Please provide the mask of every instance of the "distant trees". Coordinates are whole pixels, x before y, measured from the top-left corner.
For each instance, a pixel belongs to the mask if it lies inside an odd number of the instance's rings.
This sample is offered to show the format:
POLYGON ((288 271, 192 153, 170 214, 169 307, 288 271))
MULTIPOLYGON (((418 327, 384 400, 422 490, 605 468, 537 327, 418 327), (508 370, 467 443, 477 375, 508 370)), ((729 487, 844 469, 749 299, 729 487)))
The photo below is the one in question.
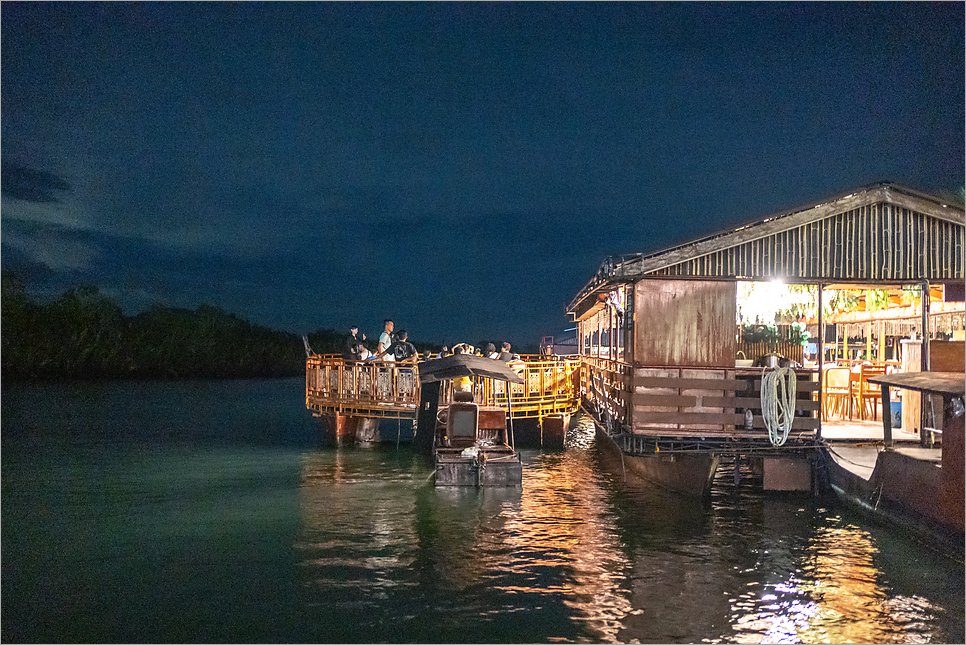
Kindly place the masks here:
MULTIPOLYGON (((118 305, 91 285, 78 286, 46 304, 36 302, 27 295, 16 275, 4 271, 0 296, 0 358, 3 379, 19 380, 142 378, 202 378, 299 376, 304 373, 305 354, 301 336, 252 324, 215 306, 203 305, 194 310, 157 306, 137 315, 125 316, 118 305)), ((311 348, 318 354, 341 354, 347 333, 325 328, 307 334, 311 348)), ((443 345, 418 341, 414 343, 420 352, 438 352, 443 345)), ((366 342, 374 351, 375 338, 366 342)))
MULTIPOLYGON (((217 307, 204 305, 192 310, 157 306, 135 316, 125 316, 119 306, 92 286, 82 286, 70 290, 52 302, 40 305, 26 295, 16 277, 4 273, 0 298, 0 357, 3 378, 18 380, 50 379, 236 377, 262 377, 295 376, 304 373, 305 354, 300 336, 255 325, 217 307)), ((343 335, 326 328, 309 334, 310 342, 317 353, 341 352, 343 335)))

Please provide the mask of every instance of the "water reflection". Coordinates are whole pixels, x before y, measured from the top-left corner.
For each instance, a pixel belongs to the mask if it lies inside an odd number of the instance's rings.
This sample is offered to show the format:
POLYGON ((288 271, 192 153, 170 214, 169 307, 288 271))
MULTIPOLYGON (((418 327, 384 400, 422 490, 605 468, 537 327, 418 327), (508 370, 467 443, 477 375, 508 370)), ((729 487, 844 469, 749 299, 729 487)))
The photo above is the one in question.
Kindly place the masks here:
POLYGON ((577 416, 565 451, 524 451, 525 485, 519 490, 434 489, 429 480, 433 465, 407 448, 320 449, 317 426, 304 416, 303 385, 299 380, 256 383, 118 384, 3 389, 2 640, 53 642, 787 642, 963 642, 963 565, 944 560, 901 537, 808 498, 771 498, 723 472, 708 505, 665 493, 644 482, 629 480, 594 445, 592 424, 577 416))
MULTIPOLYGON (((310 622, 324 627, 325 640, 455 642, 907 642, 943 640, 962 631, 962 622, 928 599, 937 589, 904 579, 900 584, 884 578, 882 541, 810 498, 767 497, 745 481, 735 488, 730 471, 721 473, 710 504, 673 495, 640 480, 625 479, 618 467, 594 447, 590 421, 578 417, 565 451, 524 451, 523 489, 437 489, 430 484, 431 463, 407 450, 335 450, 306 453, 300 488, 303 529, 297 548, 303 573, 303 600, 310 622)), ((918 562, 937 582, 962 587, 962 573, 918 562)), ((887 550, 898 555, 909 545, 899 542, 887 550)), ((887 561, 890 570, 902 570, 902 562, 887 561)))
POLYGON ((930 617, 936 610, 925 600, 900 595, 889 598, 889 590, 879 579, 880 575, 874 561, 877 551, 869 534, 855 527, 838 528, 830 527, 818 530, 802 555, 802 567, 784 581, 768 585, 761 591, 736 600, 734 607, 735 623, 742 635, 741 642, 924 642, 931 639, 930 617))

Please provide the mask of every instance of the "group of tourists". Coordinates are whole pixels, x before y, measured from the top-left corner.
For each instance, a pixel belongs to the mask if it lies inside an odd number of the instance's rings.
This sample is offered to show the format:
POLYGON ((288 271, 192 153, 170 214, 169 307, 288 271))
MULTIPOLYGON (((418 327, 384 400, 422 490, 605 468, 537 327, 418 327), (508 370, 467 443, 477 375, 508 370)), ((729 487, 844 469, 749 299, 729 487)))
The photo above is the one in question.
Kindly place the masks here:
MULTIPOLYGON (((371 360, 413 363, 419 361, 419 355, 414 345, 408 341, 408 333, 404 328, 394 333, 394 322, 390 319, 386 319, 375 350, 371 351, 366 344, 367 337, 364 333, 360 334, 358 326, 353 325, 345 340, 343 351, 343 358, 348 361, 367 361, 371 360)), ((450 347, 444 346, 438 354, 425 353, 424 359, 433 359, 455 354, 464 354, 481 356, 510 363, 521 361, 520 355, 511 351, 511 343, 503 342, 499 352, 491 341, 484 349, 462 342, 450 347)))
MULTIPOLYGON (((408 339, 407 331, 402 329, 394 333, 394 322, 390 319, 386 319, 375 350, 371 351, 366 344, 366 335, 359 332, 358 326, 352 326, 345 340, 342 357, 347 361, 384 361, 398 363, 416 363, 420 357, 416 348, 408 339)), ((519 354, 512 352, 510 342, 503 342, 499 352, 492 342, 486 344, 485 348, 480 348, 461 341, 451 348, 444 346, 438 354, 424 353, 424 360, 440 359, 446 356, 463 354, 480 356, 505 362, 518 373, 525 367, 519 354)), ((454 386, 459 390, 472 391, 472 380, 468 377, 459 377, 454 380, 454 386)))
POLYGON ((441 358, 449 355, 458 354, 475 355, 509 362, 521 360, 520 355, 512 352, 510 343, 506 342, 502 342, 502 350, 498 352, 493 343, 487 343, 486 348, 482 349, 466 343, 462 342, 455 345, 450 349, 445 345, 440 352, 434 356, 430 354, 429 358, 441 358))
POLYGON ((343 355, 344 360, 361 361, 375 360, 382 361, 415 363, 418 359, 418 353, 414 345, 408 341, 408 332, 403 328, 394 334, 394 322, 387 318, 384 322, 384 329, 379 338, 375 351, 370 351, 366 345, 366 337, 364 333, 359 335, 358 326, 352 326, 344 344, 343 355))

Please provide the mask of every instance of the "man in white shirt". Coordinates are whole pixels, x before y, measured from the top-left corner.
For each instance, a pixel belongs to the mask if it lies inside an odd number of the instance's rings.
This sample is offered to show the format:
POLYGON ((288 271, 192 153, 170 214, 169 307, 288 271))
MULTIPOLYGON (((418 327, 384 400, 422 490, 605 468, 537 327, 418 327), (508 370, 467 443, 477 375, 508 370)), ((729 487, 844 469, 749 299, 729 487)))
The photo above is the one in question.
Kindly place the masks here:
POLYGON ((391 319, 384 320, 385 327, 379 338, 377 349, 375 353, 380 360, 390 361, 394 361, 395 357, 392 353, 387 351, 393 342, 392 333, 395 325, 391 319))

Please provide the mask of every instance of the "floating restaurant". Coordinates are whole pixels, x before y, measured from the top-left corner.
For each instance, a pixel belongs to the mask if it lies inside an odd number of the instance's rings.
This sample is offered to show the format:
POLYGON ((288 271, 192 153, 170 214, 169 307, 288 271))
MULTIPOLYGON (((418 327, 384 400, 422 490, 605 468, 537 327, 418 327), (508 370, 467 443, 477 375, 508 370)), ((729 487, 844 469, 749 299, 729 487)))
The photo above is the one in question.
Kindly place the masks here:
MULTIPOLYGON (((849 425, 862 404, 879 415, 881 391, 868 380, 889 371, 928 371, 934 361, 963 375, 964 212, 962 206, 889 183, 881 183, 662 251, 609 257, 567 307, 577 324, 584 404, 595 415, 606 444, 621 454, 622 467, 682 493, 706 494, 719 463, 730 461, 738 478, 741 463, 761 478, 764 490, 818 490, 823 480, 823 431, 849 425), (826 386, 826 367, 846 366, 846 388, 837 400, 826 386), (766 292, 767 313, 754 311, 754 292, 766 292), (828 408, 844 400, 849 415, 836 421, 828 408), (768 292, 780 289, 786 301, 768 292)), ((906 427, 924 444, 934 439, 943 423, 927 416, 923 405, 906 427)))
MULTIPOLYGON (((764 491, 819 492, 831 489, 849 502, 907 526, 939 530, 963 546, 963 389, 966 337, 964 322, 964 207, 893 184, 881 183, 655 253, 609 257, 567 307, 576 322, 575 354, 527 356, 514 368, 522 383, 474 378, 471 399, 480 418, 504 418, 513 426, 518 445, 530 429, 530 445, 562 447, 570 416, 581 405, 596 418, 601 444, 619 454, 622 468, 680 493, 705 496, 719 467, 730 466, 736 479, 753 476, 764 491)), ((443 409, 457 402, 450 382, 424 402, 419 371, 432 368, 426 361, 410 366, 310 354, 306 363, 306 407, 322 419, 326 435, 336 443, 400 440, 402 422, 409 421, 408 440, 428 401, 443 409), (397 422, 386 436, 385 419, 397 422)))

